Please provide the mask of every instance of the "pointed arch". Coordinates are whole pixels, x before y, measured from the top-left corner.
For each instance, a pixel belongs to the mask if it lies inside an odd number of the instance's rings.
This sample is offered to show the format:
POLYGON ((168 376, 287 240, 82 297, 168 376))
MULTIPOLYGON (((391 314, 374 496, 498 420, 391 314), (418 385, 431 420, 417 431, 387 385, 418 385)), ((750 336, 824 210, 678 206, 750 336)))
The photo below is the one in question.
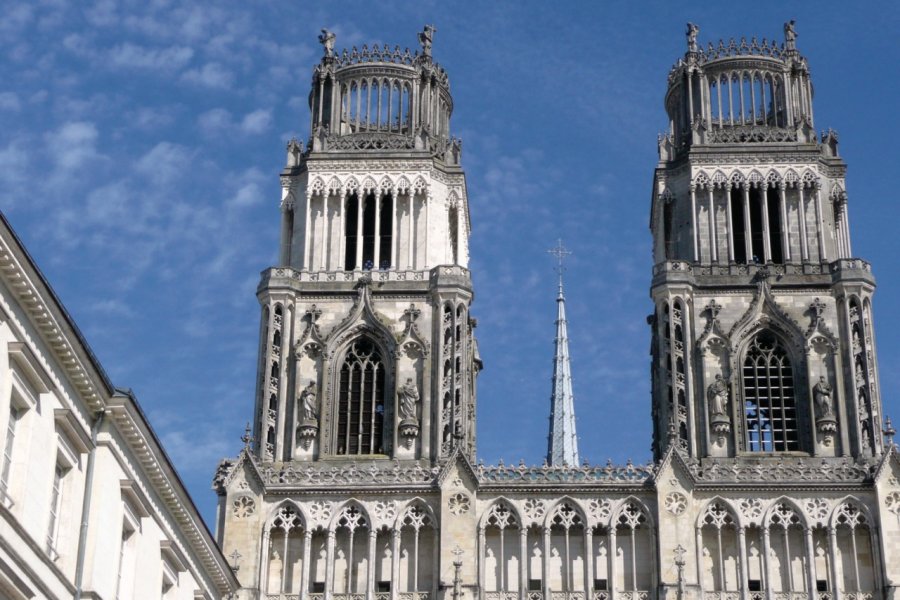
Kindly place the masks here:
POLYGON ((739 514, 729 502, 719 496, 707 502, 700 513, 696 524, 698 541, 698 564, 700 572, 702 589, 710 591, 725 592, 734 592, 742 588, 740 563, 741 559, 739 514))
POLYGON ((704 503, 698 514, 695 526, 699 529, 705 525, 712 525, 720 527, 726 524, 724 520, 723 510, 737 527, 742 527, 748 525, 742 522, 742 518, 739 510, 737 510, 730 500, 717 495, 704 503))
POLYGON ((268 529, 276 525, 276 520, 281 519, 283 520, 288 518, 282 509, 291 509, 295 511, 298 520, 296 524, 304 529, 308 527, 309 518, 300 504, 291 499, 285 499, 280 502, 272 506, 269 510, 265 521, 264 528, 268 529))
POLYGON ((282 594, 299 593, 303 585, 302 579, 303 565, 308 559, 305 553, 303 541, 307 526, 307 520, 300 506, 288 498, 272 508, 266 519, 263 531, 263 551, 260 557, 261 589, 270 594, 282 594))
POLYGON ((368 511, 364 504, 360 501, 354 498, 349 498, 335 507, 331 518, 328 524, 328 531, 335 531, 342 527, 350 528, 369 527, 372 521, 368 511))
POLYGON ((479 518, 479 528, 483 529, 492 525, 489 521, 493 518, 496 519, 496 526, 503 528, 510 527, 520 528, 524 525, 525 521, 517 506, 507 498, 503 496, 499 496, 491 501, 485 508, 479 518), (497 511, 500 506, 500 512, 497 511))
POLYGON ((393 525, 395 529, 400 529, 405 525, 404 521, 409 510, 417 507, 423 511, 423 515, 429 519, 433 527, 437 527, 438 521, 433 509, 425 499, 419 496, 415 496, 408 501, 399 509, 393 525))
POLYGON ((762 522, 766 528, 775 524, 783 526, 798 526, 804 529, 809 529, 810 525, 805 512, 799 504, 793 499, 786 496, 780 496, 773 501, 764 512, 762 522))

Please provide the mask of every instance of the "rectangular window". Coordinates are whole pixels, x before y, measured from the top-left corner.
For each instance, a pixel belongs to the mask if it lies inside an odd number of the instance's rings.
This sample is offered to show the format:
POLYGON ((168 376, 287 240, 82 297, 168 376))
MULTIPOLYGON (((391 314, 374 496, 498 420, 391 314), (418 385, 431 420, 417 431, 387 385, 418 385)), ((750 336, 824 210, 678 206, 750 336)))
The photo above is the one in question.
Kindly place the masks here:
POLYGON ((50 508, 50 519, 48 531, 47 548, 48 553, 54 561, 58 555, 56 548, 58 539, 59 527, 59 519, 62 502, 63 481, 65 476, 65 468, 61 465, 57 464, 54 471, 53 486, 52 485, 50 508))
POLYGON ((2 469, 0 469, 0 500, 5 502, 9 495, 9 486, 12 463, 12 458, 15 439, 16 428, 20 413, 18 409, 11 405, 6 435, 6 439, 4 447, 2 469))

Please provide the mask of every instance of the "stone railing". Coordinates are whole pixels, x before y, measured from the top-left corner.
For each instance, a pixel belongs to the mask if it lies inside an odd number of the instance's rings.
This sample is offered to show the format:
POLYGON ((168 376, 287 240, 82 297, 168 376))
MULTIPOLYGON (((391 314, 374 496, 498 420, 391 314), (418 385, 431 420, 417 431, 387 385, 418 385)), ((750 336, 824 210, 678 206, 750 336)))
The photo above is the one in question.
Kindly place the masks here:
POLYGON ((430 596, 430 592, 421 591, 419 592, 399 592, 398 595, 399 600, 429 600, 430 596))
POLYGON ((365 43, 359 50, 355 45, 349 50, 345 49, 339 54, 334 55, 335 63, 341 67, 359 64, 376 62, 411 65, 415 62, 419 55, 418 51, 413 52, 408 48, 401 50, 400 46, 395 46, 393 50, 386 44, 382 47, 374 43, 370 49, 365 43))
POLYGON ((364 465, 353 463, 342 465, 328 466, 327 463, 314 466, 288 463, 278 468, 274 466, 265 466, 261 468, 261 474, 267 485, 276 487, 283 486, 318 486, 371 484, 372 485, 399 484, 430 484, 435 478, 440 470, 436 467, 424 467, 418 463, 408 466, 395 461, 384 466, 374 464, 364 465))
POLYGON ((849 270, 861 270, 867 272, 871 272, 871 264, 864 260, 860 259, 838 259, 830 264, 830 269, 832 273, 849 270))
POLYGON ((600 590, 592 592, 592 600, 609 600, 610 596, 610 591, 601 591, 600 590))
POLYGON ((519 592, 497 591, 489 591, 484 594, 486 600, 519 600, 519 592))
POLYGON ((764 37, 760 43, 756 37, 752 37, 749 43, 744 36, 738 42, 732 37, 726 45, 725 40, 719 40, 718 46, 709 41, 706 48, 699 47, 700 62, 708 62, 719 59, 746 56, 760 56, 783 59, 785 54, 785 49, 774 40, 770 42, 764 37))
POLYGON ((650 591, 616 591, 615 596, 617 600, 649 600, 651 596, 650 591))
POLYGON ((584 592, 574 591, 567 592, 565 591, 551 591, 550 596, 551 600, 585 600, 585 596, 584 592))
POLYGON ((542 591, 527 591, 526 594, 526 600, 543 600, 544 596, 542 591))
POLYGON ((869 479, 875 468, 874 464, 859 464, 848 458, 827 459, 823 458, 786 458, 751 460, 743 459, 723 459, 707 460, 702 464, 694 460, 690 460, 690 469, 694 477, 700 481, 760 482, 849 482, 860 483, 869 479))
MULTIPOLYGON (((300 596, 299 594, 267 594, 264 596, 265 600, 299 600, 300 596)), ((310 594, 310 598, 313 596, 310 594)))
POLYGON ((707 143, 721 143, 725 144, 746 143, 770 143, 797 142, 797 130, 767 125, 725 125, 719 126, 714 123, 707 132, 707 143))
POLYGON ((800 591, 785 591, 781 592, 774 592, 773 595, 774 600, 807 600, 811 597, 808 593, 800 591))
POLYGON ((391 593, 389 592, 375 592, 374 595, 374 600, 390 600, 391 598, 391 593))
POLYGON ((842 591, 841 594, 841 600, 872 600, 876 597, 873 592, 851 591, 842 591))
POLYGON ((385 270, 324 271, 317 271, 297 270, 290 267, 274 267, 262 272, 263 285, 274 279, 286 279, 301 282, 316 282, 320 281, 335 282, 355 282, 367 278, 373 281, 426 281, 430 275, 428 270, 413 271, 385 270))
POLYGON ((640 483, 649 479, 654 473, 654 465, 634 465, 630 462, 623 466, 610 463, 604 466, 585 465, 581 466, 526 466, 523 462, 516 466, 507 466, 500 462, 497 466, 480 464, 475 469, 480 483, 548 483, 552 484, 565 483, 600 482, 623 483, 640 483))
POLYGON ((737 591, 705 591, 703 594, 703 600, 741 600, 741 592, 737 591))

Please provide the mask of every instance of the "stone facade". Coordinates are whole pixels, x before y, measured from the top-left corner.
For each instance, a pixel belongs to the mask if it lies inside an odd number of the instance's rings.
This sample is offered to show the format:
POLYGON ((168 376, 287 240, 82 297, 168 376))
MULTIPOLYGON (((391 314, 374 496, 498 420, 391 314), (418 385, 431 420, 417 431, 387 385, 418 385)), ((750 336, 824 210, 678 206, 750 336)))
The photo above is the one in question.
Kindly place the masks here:
POLYGON ((420 33, 421 52, 375 47, 335 53, 335 35, 323 30, 324 57, 315 68, 310 103, 312 136, 306 145, 291 141, 283 177, 281 264, 264 272, 258 294, 262 306, 258 389, 252 430, 239 457, 223 461, 213 483, 219 499, 217 531, 225 554, 239 553, 240 599, 431 600, 437 598, 496 600, 636 600, 655 598, 750 600, 897 598, 900 576, 900 466, 894 445, 883 442, 871 306, 874 281, 868 264, 851 256, 844 171, 835 133, 814 134, 809 74, 789 22, 783 46, 743 42, 700 49, 695 25, 688 28, 688 50, 671 71, 666 101, 672 128, 659 140, 660 156, 653 182, 651 225, 654 241, 652 300, 654 455, 650 465, 475 465, 476 377, 480 366, 469 309, 473 294, 467 266, 469 221, 459 142, 448 135, 452 100, 446 73, 431 59, 432 27, 420 33))
POLYGON ((114 388, 67 313, 4 219, 0 214, 0 449, 0 597, 14 599, 121 598, 179 600, 216 599, 230 595, 239 585, 130 391, 114 388))

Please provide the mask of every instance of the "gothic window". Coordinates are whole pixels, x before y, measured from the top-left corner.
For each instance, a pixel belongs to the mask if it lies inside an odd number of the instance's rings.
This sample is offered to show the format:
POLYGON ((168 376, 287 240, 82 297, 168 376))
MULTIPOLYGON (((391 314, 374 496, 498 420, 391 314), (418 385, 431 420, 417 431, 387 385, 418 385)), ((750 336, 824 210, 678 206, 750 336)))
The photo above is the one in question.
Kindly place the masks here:
POLYGON ((351 344, 340 370, 337 409, 337 425, 336 454, 351 455, 382 454, 384 450, 383 441, 383 430, 385 406, 385 363, 378 349, 370 339, 360 338, 351 344))
POLYGON ((375 236, 376 202, 374 194, 367 194, 364 198, 362 209, 362 233, 363 237, 362 246, 362 268, 366 270, 372 270, 374 266, 376 240, 375 236))
POLYGON ((344 508, 339 516, 336 524, 333 569, 332 592, 339 594, 364 594, 367 588, 368 540, 369 536, 369 527, 368 520, 357 505, 351 505, 344 508))
POLYGON ((748 263, 747 250, 747 233, 745 220, 743 196, 744 192, 741 187, 732 187, 730 190, 730 198, 732 219, 733 241, 734 258, 736 263, 748 263))
POLYGON ((549 525, 550 529, 549 558, 548 586, 553 591, 571 592, 584 590, 585 552, 585 522, 583 517, 577 509, 569 502, 563 502, 555 509, 550 518, 549 525))
POLYGON ((703 589, 707 591, 738 591, 741 587, 739 579, 740 573, 739 564, 740 558, 737 520, 727 505, 720 501, 714 501, 708 505, 703 514, 700 525, 702 542, 701 557, 701 570, 703 581, 703 589))
POLYGON ((769 452, 800 451, 800 444, 792 365, 787 352, 779 339, 769 331, 762 331, 753 338, 746 352, 742 368, 742 379, 746 436, 746 450, 753 452, 769 452))
POLYGON ((415 502, 404 510, 400 527, 400 581, 400 591, 415 592, 428 592, 432 590, 433 584, 431 567, 438 547, 434 521, 426 507, 420 502, 415 502))
POLYGON ((650 523, 644 508, 634 500, 625 503, 619 511, 613 523, 615 534, 614 554, 616 581, 616 590, 625 591, 647 591, 652 589, 653 555, 652 541, 650 535, 650 523))
POLYGON ((293 506, 287 504, 278 508, 266 533, 266 564, 264 572, 265 582, 264 588, 268 594, 300 594, 302 575, 303 549, 304 533, 303 521, 297 509, 293 506))
POLYGON ((779 502, 774 508, 768 518, 768 540, 769 562, 768 573, 772 576, 768 586, 775 592, 807 592, 808 562, 804 523, 793 506, 785 502, 779 502))
POLYGON ((663 220, 664 246, 665 258, 670 259, 675 258, 674 227, 673 215, 674 203, 671 199, 667 199, 664 203, 663 208, 663 220))
POLYGON ((449 240, 452 264, 458 264, 459 261, 458 256, 458 210, 456 206, 451 206, 448 212, 449 224, 448 222, 449 240))
POLYGON ((379 269, 387 269, 393 266, 391 263, 393 238, 392 224, 393 206, 394 202, 393 197, 389 194, 382 195, 379 218, 380 222, 379 236, 377 242, 379 246, 379 269))
POLYGON ((764 262, 765 256, 763 219, 762 204, 765 200, 765 189, 758 187, 754 187, 749 190, 750 200, 750 220, 751 262, 756 263, 760 263, 764 262))
POLYGON ((484 519, 481 533, 484 537, 482 560, 485 586, 486 591, 519 591, 519 569, 521 560, 520 553, 520 526, 515 513, 506 502, 500 501, 489 508, 484 519))
POLYGON ((344 247, 345 251, 344 269, 350 271, 358 269, 371 270, 376 268, 385 269, 391 267, 391 250, 393 242, 393 198, 389 195, 384 195, 377 198, 375 193, 354 193, 346 198, 344 216, 344 247))
POLYGON ((852 594, 859 598, 870 596, 875 589, 875 565, 871 533, 866 515, 853 502, 844 502, 836 509, 833 533, 836 539, 837 557, 838 564, 837 581, 841 594, 847 597, 852 594))

